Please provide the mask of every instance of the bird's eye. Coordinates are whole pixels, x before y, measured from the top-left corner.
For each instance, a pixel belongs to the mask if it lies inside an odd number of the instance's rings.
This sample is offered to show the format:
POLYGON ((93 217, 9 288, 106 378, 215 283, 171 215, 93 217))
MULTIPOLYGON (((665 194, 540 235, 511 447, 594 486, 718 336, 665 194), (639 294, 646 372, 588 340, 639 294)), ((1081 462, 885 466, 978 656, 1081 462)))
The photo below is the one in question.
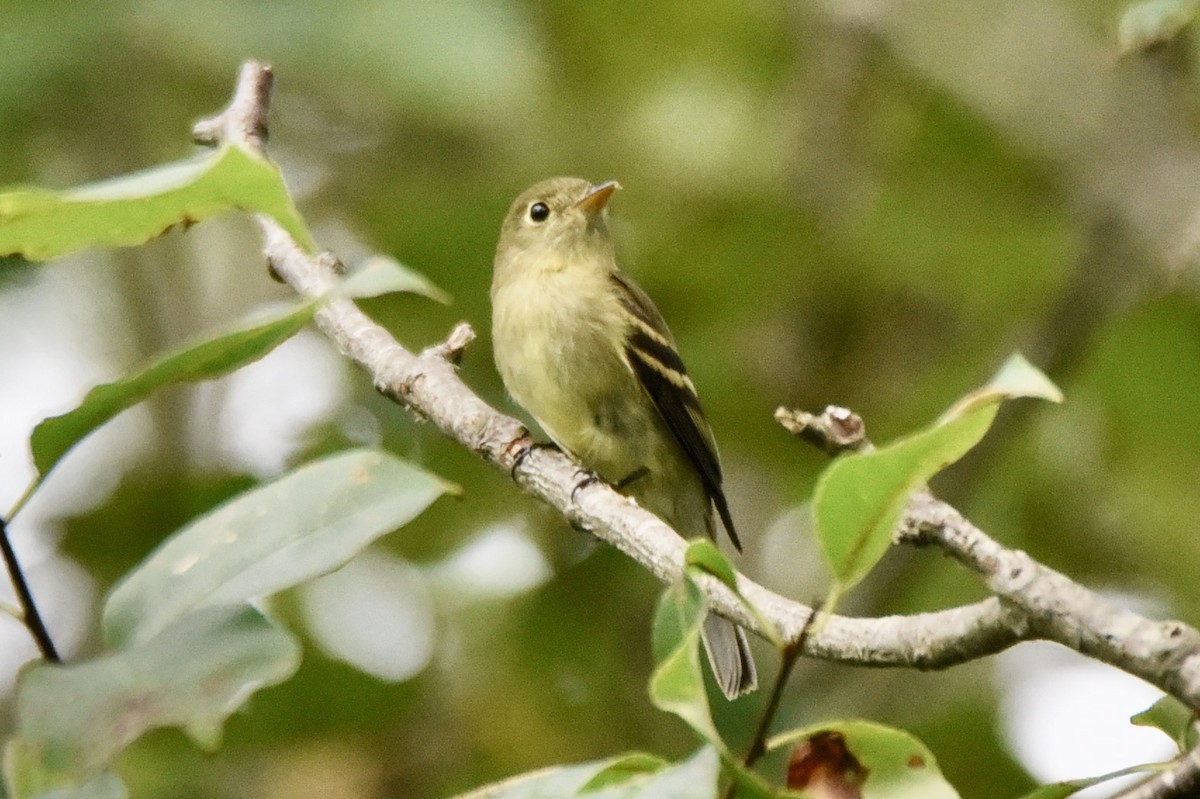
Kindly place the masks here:
POLYGON ((535 222, 541 222, 547 219, 550 214, 550 209, 544 202, 534 202, 529 209, 529 218, 535 222))

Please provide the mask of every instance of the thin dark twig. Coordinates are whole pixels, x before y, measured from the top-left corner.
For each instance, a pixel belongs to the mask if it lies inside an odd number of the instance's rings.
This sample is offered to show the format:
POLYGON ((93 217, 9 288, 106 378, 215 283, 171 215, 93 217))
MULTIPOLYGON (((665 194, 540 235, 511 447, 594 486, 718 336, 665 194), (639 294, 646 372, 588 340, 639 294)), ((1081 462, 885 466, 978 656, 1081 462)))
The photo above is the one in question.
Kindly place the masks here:
POLYGON ((8 534, 7 522, 0 516, 0 545, 5 563, 22 608, 22 619, 46 661, 55 663, 62 662, 38 610, 31 591, 20 565, 8 534))
POLYGON ((771 694, 761 716, 749 749, 744 757, 743 764, 748 768, 753 766, 766 752, 766 739, 779 707, 784 689, 792 671, 802 652, 807 639, 819 615, 821 607, 817 602, 805 626, 796 640, 785 647, 782 653, 781 668, 774 682, 771 694))
POLYGON ((1114 799, 1184 799, 1200 795, 1200 747, 1196 747, 1183 755, 1173 765, 1143 782, 1115 796, 1114 799))
MULTIPOLYGON (((785 688, 795 665, 803 651, 806 640, 818 617, 820 607, 819 603, 814 605, 813 611, 797 639, 783 648, 780 671, 774 680, 771 693, 759 719, 750 745, 743 759, 743 765, 749 769, 765 754, 767 736, 777 714, 785 688)), ((733 781, 724 795, 723 799, 732 799, 736 794, 737 782, 733 781)))

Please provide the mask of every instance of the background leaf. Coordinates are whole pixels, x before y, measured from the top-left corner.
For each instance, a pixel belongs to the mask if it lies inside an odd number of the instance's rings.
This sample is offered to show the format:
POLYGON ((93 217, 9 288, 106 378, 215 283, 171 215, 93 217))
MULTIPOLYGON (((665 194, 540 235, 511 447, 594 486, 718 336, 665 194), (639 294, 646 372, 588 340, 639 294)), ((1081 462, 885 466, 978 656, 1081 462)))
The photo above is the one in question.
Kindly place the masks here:
POLYGON ((310 463, 267 485, 248 491, 175 532, 112 590, 103 612, 104 638, 117 647, 146 641, 183 616, 202 606, 229 604, 272 594, 338 568, 378 537, 405 524, 454 486, 385 452, 362 449, 343 452, 310 463))
POLYGON ((1176 36, 1189 24, 1195 20, 1198 7, 1196 0, 1148 0, 1130 5, 1122 15, 1118 25, 1118 50, 1121 55, 1143 50, 1168 41, 1176 36))
POLYGON ((45 260, 90 247, 138 245, 177 225, 186 226, 233 208, 270 214, 286 228, 301 246, 313 252, 316 247, 288 194, 277 168, 261 158, 234 146, 226 146, 199 157, 60 192, 37 189, 15 189, 0 194, 0 254, 16 254, 32 260, 45 260))
POLYGON ((247 605, 205 608, 182 618, 155 637, 131 648, 78 665, 35 664, 21 675, 17 694, 18 732, 14 744, 20 748, 22 761, 39 766, 43 784, 82 785, 100 773, 124 747, 150 729, 178 725, 200 744, 210 748, 218 742, 223 723, 255 690, 290 678, 299 664, 299 647, 293 636, 247 605))
POLYGON ((79 785, 70 775, 49 772, 30 752, 30 747, 19 739, 10 739, 4 750, 4 784, 0 788, 5 799, 100 799, 127 799, 128 791, 121 779, 111 772, 104 772, 79 785))
POLYGON ((127 799, 128 791, 123 782, 114 774, 106 772, 101 774, 78 788, 61 788, 52 790, 41 795, 38 799, 127 799))

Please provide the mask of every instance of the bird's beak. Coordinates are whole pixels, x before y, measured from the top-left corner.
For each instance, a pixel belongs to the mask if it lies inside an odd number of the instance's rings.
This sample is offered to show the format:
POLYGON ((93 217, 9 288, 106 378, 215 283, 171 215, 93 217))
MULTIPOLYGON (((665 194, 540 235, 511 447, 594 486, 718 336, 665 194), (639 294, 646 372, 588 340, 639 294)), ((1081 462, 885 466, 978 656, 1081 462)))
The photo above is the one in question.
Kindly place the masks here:
POLYGON ((591 216, 596 216, 605 208, 613 193, 621 187, 616 181, 609 181, 591 188, 580 200, 575 203, 574 207, 591 216))

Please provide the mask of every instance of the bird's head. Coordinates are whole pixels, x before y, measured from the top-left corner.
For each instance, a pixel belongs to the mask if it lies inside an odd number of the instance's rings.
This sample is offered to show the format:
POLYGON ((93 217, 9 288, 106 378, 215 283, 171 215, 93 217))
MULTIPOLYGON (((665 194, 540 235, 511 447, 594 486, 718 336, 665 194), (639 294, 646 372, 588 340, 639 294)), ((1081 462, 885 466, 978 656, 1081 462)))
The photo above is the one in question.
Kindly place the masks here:
POLYGON ((496 272, 517 269, 533 269, 557 271, 573 264, 613 264, 611 239, 607 227, 607 205, 612 195, 620 186, 615 180, 595 185, 581 178, 559 177, 540 182, 521 193, 512 204, 502 225, 495 261, 496 272))

